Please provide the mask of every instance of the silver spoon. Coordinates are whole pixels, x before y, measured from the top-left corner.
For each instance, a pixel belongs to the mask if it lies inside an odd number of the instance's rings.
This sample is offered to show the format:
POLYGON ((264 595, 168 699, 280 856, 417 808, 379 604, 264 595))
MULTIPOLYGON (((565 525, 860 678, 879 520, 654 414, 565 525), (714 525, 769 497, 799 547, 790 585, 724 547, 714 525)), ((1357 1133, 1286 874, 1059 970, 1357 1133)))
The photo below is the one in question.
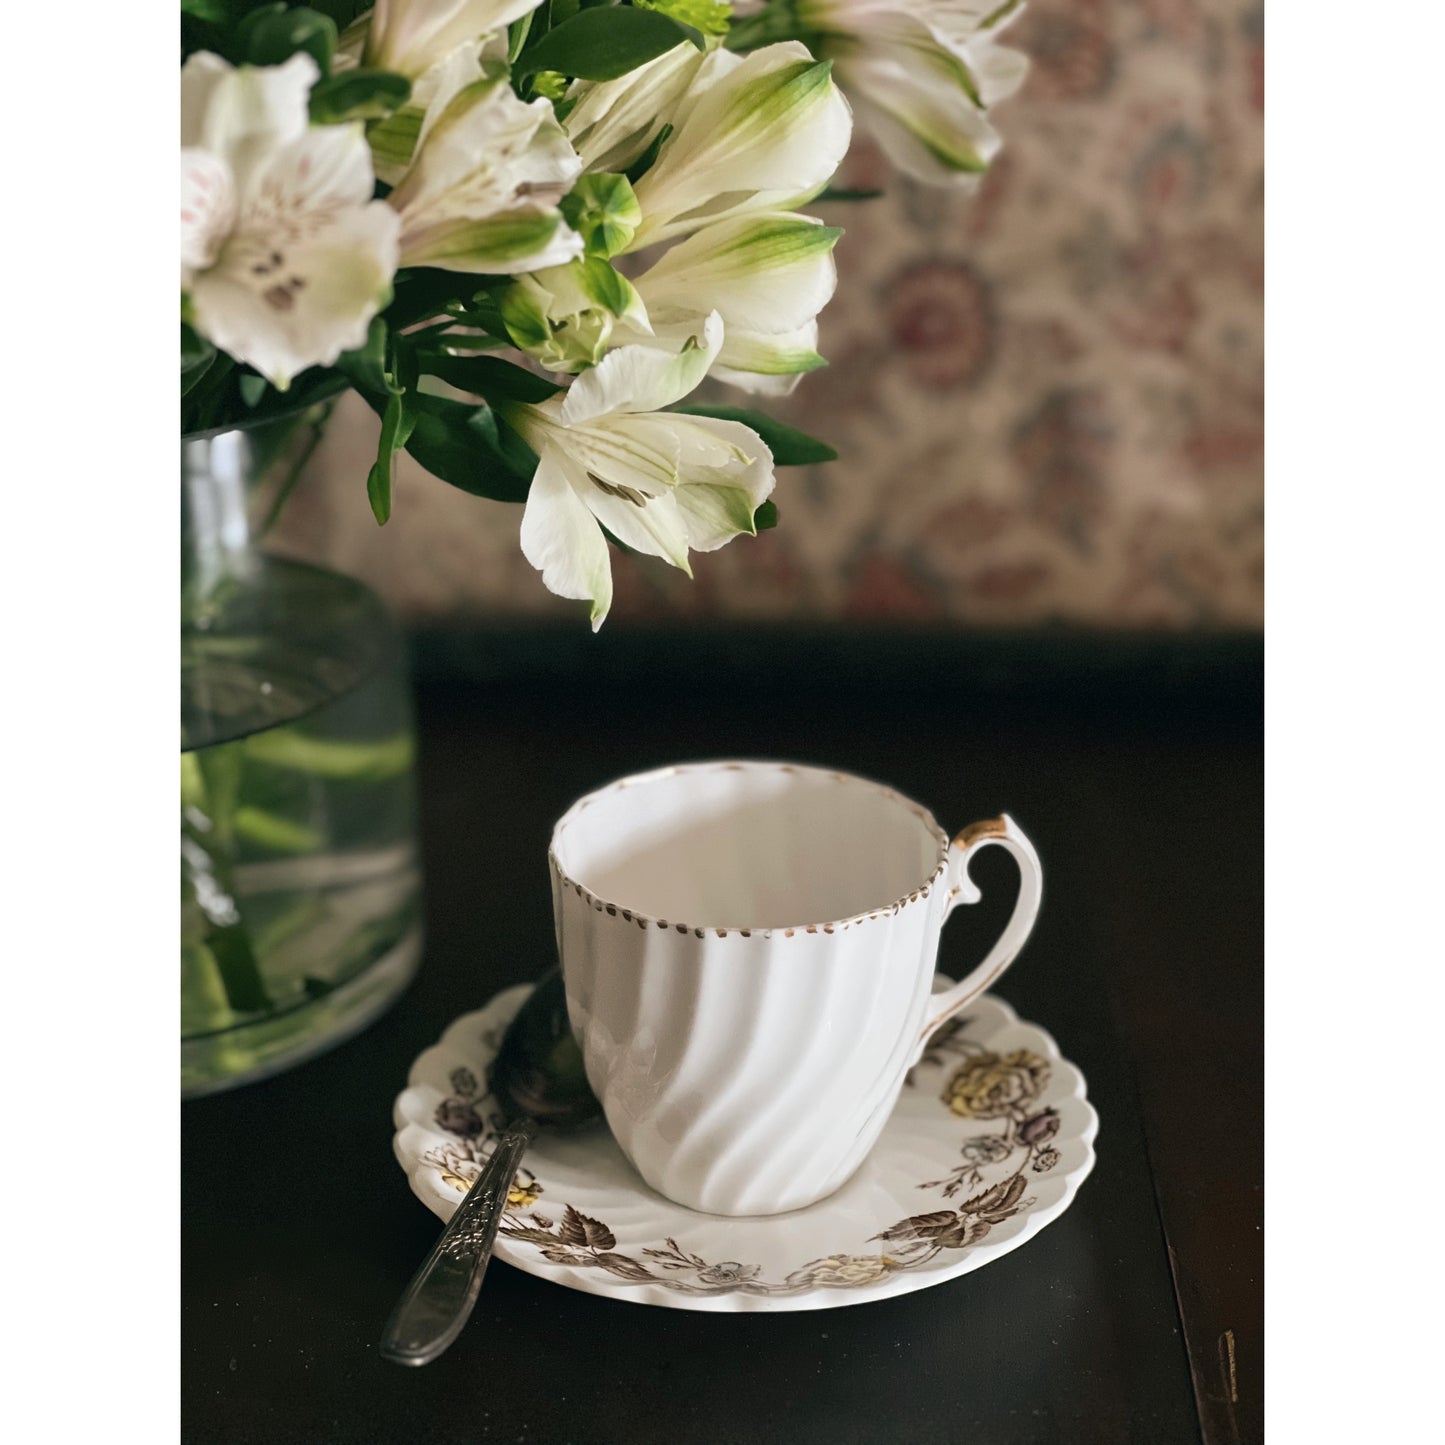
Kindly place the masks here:
POLYGON ((399 1364, 421 1366, 439 1357, 461 1332, 474 1306, 491 1253, 508 1191, 529 1144, 540 1128, 568 1130, 582 1127, 600 1117, 600 1106, 587 1083, 580 1054, 570 1029, 561 972, 554 968, 540 981, 507 1028, 490 1072, 490 1091, 508 1122, 484 1167, 399 1300, 386 1325, 380 1347, 382 1357, 399 1364))

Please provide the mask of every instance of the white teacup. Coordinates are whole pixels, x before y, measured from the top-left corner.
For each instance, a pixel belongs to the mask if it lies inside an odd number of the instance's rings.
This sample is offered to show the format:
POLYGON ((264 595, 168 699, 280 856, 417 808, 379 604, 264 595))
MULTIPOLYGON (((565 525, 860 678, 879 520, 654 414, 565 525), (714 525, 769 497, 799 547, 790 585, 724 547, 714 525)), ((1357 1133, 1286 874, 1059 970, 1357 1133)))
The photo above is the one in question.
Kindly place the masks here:
POLYGON ((556 825, 550 849, 556 929, 571 1021, 581 1043, 588 1077, 619 1145, 650 1186, 679 1204, 720 1215, 763 1215, 804 1207, 840 1188, 868 1155, 931 1031, 983 992, 1011 964, 1031 930, 1041 900, 1042 872, 1033 845, 1007 816, 967 827, 951 842, 927 810, 884 786, 850 775, 810 767, 762 762, 721 762, 671 767, 622 779, 577 801, 556 825), (1018 862, 1022 884, 1010 922, 986 959, 961 983, 932 992, 941 927, 955 905, 981 897, 966 871, 972 854, 991 843, 1004 846, 1018 862))

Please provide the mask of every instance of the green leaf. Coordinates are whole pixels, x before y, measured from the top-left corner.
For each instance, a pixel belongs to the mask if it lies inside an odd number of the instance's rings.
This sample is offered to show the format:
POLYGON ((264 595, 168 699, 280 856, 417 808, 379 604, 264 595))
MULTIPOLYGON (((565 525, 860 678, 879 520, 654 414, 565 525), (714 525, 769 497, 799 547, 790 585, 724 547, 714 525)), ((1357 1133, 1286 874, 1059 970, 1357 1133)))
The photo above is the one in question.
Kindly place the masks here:
POLYGON ((271 384, 263 377, 255 373, 248 372, 238 375, 238 385, 242 400, 247 407, 255 408, 265 397, 271 384))
POLYGON ((625 178, 634 186, 655 162, 662 147, 675 128, 671 123, 665 123, 644 151, 625 173, 625 178))
POLYGON ((725 0, 633 0, 633 4, 642 9, 655 11, 666 15, 680 23, 708 35, 725 35, 730 28, 732 5, 725 0))
MULTIPOLYGON (((374 8, 373 0, 311 0, 311 8, 328 16, 336 23, 338 31, 342 31, 360 16, 374 8)), ((248 0, 239 0, 243 5, 248 0)))
POLYGON ((1006 0, 999 7, 984 18, 977 27, 980 32, 997 27, 1006 18, 1020 8, 1024 0, 1006 0))
POLYGON ((182 436, 206 431, 226 418, 226 401, 231 389, 227 384, 234 379, 235 363, 229 355, 219 350, 213 362, 193 381, 183 398, 182 421, 182 436))
POLYGON ((413 392, 417 390, 420 371, 415 339, 407 336, 394 336, 393 340, 392 363, 390 371, 391 379, 391 389, 395 391, 413 392))
POLYGON ((419 355, 423 360, 430 355, 449 356, 482 352, 509 348, 513 344, 510 340, 486 334, 464 333, 448 329, 438 335, 433 343, 419 350, 419 355))
POLYGON ((381 317, 376 317, 370 322, 366 341, 362 347, 342 354, 337 361, 338 368, 360 388, 380 392, 388 390, 387 368, 388 327, 381 317))
POLYGON ((451 309, 452 302, 471 302, 480 289, 480 278, 472 275, 434 268, 408 268, 395 277, 393 299, 383 313, 386 322, 396 331, 451 309))
POLYGON ((255 0, 181 0, 181 62, 196 52, 206 50, 221 54, 232 60, 239 59, 230 46, 235 26, 255 0))
POLYGON ((304 413, 346 391, 350 379, 334 367, 313 367, 297 376, 287 391, 278 391, 252 372, 239 370, 229 356, 220 351, 217 360, 186 399, 182 419, 183 435, 194 436, 304 413))
POLYGON ((407 441, 413 426, 409 397, 405 391, 398 389, 391 392, 385 410, 379 439, 377 460, 369 471, 367 482, 368 498, 374 515, 379 525, 385 525, 391 514, 395 454, 407 441))
POLYGON ((524 502, 537 459, 516 434, 502 424, 490 408, 422 394, 414 398, 417 419, 405 450, 431 474, 471 494, 505 502, 524 502))
POLYGON ((237 29, 237 49, 247 63, 262 66, 281 64, 297 52, 304 51, 315 59, 323 76, 328 74, 338 37, 336 24, 331 18, 308 8, 289 9, 283 2, 262 7, 248 14, 237 29))
MULTIPOLYGON (((508 502, 525 500, 537 459, 534 453, 485 405, 477 405, 413 390, 418 368, 468 390, 481 383, 498 396, 539 398, 558 389, 509 363, 481 357, 444 357, 407 345, 398 347, 394 368, 405 384, 398 386, 385 371, 379 388, 369 367, 356 363, 357 351, 343 355, 342 364, 352 361, 348 374, 365 401, 383 420, 383 446, 387 439, 387 423, 395 392, 406 390, 404 449, 431 474, 471 494, 508 502)), ((369 496, 380 492, 384 481, 368 479, 369 496)))
POLYGON ((367 69, 355 69, 324 78, 313 87, 309 100, 309 112, 312 123, 324 124, 385 119, 406 105, 411 93, 411 83, 406 77, 386 71, 367 69))
MULTIPOLYGON (((455 301, 448 304, 445 309, 448 316, 462 323, 491 330, 495 335, 506 336, 494 291, 480 290, 467 301, 455 301)), ((496 284, 503 287, 511 283, 510 278, 497 278, 496 284)))
POLYGON ((188 325, 181 323, 181 394, 184 398, 204 376, 216 359, 217 353, 209 341, 199 335, 188 325))
POLYGON ((183 372, 209 362, 215 354, 215 349, 209 341, 198 333, 189 324, 181 322, 181 368, 183 372))
POLYGON ((886 193, 881 189, 837 188, 829 186, 813 198, 813 202, 856 202, 876 199, 881 197, 886 193))
POLYGON ((613 80, 664 53, 690 37, 688 29, 653 11, 610 6, 583 10, 550 30, 543 38, 522 53, 515 71, 521 77, 547 69, 572 77, 596 80, 613 80))
POLYGON ((737 52, 749 51, 775 42, 803 38, 793 5, 770 5, 749 16, 735 18, 732 22, 724 42, 727 49, 737 52))
POLYGON ((514 64, 527 40, 532 27, 535 11, 530 11, 513 23, 509 29, 508 58, 509 64, 514 64))
POLYGON ((765 414, 747 409, 724 406, 679 406, 671 409, 680 413, 710 417, 742 423, 757 432, 773 454, 774 463, 780 466, 812 464, 836 460, 837 451, 822 441, 765 414))
POLYGON ((491 403, 512 401, 536 404, 556 395, 562 388, 523 368, 494 357, 456 357, 428 354, 423 359, 424 371, 460 389, 481 396, 491 403))
POLYGON ((760 532, 774 528, 778 525, 778 510, 775 503, 770 499, 761 504, 755 512, 753 518, 755 531, 760 532))

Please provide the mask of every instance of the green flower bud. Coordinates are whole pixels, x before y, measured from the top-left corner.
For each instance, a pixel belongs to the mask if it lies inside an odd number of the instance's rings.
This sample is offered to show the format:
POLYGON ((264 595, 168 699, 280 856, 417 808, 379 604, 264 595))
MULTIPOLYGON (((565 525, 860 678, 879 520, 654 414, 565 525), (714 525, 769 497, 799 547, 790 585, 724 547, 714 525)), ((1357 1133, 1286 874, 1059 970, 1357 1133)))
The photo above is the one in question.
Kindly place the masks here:
POLYGON ((575 373, 597 364, 605 353, 616 322, 625 317, 631 330, 649 331, 645 309, 632 285, 601 258, 589 258, 522 276, 502 293, 498 308, 512 343, 552 371, 575 373))
POLYGON ((629 244, 641 220, 641 211, 630 183, 624 175, 601 173, 580 176, 571 192, 560 202, 560 210, 572 229, 582 237, 588 257, 607 258, 618 253, 629 244))

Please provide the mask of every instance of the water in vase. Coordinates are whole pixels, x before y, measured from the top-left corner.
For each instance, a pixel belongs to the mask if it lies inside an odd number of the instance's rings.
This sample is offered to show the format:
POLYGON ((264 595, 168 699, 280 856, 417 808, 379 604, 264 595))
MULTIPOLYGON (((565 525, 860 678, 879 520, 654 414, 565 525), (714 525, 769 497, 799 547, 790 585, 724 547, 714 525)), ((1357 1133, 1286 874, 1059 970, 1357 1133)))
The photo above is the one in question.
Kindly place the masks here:
POLYGON ((296 618, 326 619, 325 628, 267 628, 236 599, 183 634, 183 748, 181 756, 182 1093, 202 1093, 274 1071, 353 1033, 384 1007, 411 976, 420 950, 420 882, 414 843, 413 733, 403 651, 393 626, 364 590, 328 573, 264 559, 265 586, 245 589, 296 618))

